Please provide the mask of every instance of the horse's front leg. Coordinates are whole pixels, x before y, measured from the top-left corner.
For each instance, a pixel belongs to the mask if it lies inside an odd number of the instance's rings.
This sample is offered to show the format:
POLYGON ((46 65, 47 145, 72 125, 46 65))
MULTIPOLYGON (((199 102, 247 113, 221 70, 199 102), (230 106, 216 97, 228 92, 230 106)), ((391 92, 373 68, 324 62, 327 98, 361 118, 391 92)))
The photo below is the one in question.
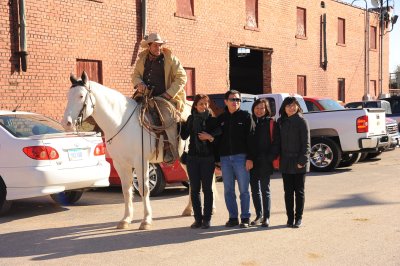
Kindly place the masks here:
POLYGON ((131 222, 133 218, 133 181, 132 168, 130 167, 124 167, 117 163, 119 162, 114 161, 114 166, 117 171, 121 181, 121 185, 123 193, 125 210, 124 215, 121 221, 117 224, 117 229, 128 229, 131 222))
POLYGON ((144 217, 139 228, 139 230, 146 230, 151 229, 152 219, 152 209, 150 203, 150 198, 149 177, 149 164, 148 162, 144 165, 145 167, 143 172, 141 167, 137 167, 135 172, 136 172, 137 177, 138 181, 138 186, 140 195, 141 195, 144 208, 144 217))

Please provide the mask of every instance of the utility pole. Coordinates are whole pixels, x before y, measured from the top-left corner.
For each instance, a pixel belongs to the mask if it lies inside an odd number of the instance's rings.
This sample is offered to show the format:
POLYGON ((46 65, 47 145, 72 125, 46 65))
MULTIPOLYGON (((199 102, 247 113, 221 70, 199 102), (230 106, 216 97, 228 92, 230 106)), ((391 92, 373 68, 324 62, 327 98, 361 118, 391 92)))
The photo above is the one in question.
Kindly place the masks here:
MULTIPOLYGON (((364 36, 364 94, 362 98, 363 101, 370 100, 371 100, 371 97, 369 93, 369 82, 370 84, 369 77, 369 32, 370 28, 369 21, 369 15, 368 4, 366 0, 362 0, 365 2, 365 15, 364 36)), ((359 0, 355 0, 354 1, 353 0, 351 4, 352 6, 354 2, 358 1, 359 0)))

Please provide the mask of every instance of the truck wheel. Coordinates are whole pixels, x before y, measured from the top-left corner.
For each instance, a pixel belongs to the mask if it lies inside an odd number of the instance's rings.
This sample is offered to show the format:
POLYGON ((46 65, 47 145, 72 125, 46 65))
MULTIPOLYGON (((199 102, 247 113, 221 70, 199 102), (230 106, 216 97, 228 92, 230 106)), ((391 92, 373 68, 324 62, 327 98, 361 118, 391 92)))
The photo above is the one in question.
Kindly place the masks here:
POLYGON ((357 162, 360 158, 361 157, 361 153, 343 153, 341 162, 340 162, 338 167, 348 167, 352 165, 357 162))
MULTIPOLYGON (((160 194, 160 193, 164 191, 166 184, 164 177, 159 165, 150 163, 149 166, 149 182, 150 196, 156 196, 160 194)), ((138 182, 136 174, 134 174, 133 183, 133 184, 135 191, 139 193, 138 190, 138 182)))
POLYGON ((337 143, 330 139, 322 137, 312 139, 310 159, 311 165, 311 170, 319 172, 326 172, 334 170, 339 164, 341 160, 341 151, 337 143))

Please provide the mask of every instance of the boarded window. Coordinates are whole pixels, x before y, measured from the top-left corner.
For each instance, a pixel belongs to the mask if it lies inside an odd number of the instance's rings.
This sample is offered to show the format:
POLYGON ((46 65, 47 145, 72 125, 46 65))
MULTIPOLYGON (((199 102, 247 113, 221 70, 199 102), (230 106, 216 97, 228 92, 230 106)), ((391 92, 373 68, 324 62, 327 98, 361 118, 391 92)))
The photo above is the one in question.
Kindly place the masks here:
POLYGON ((177 12, 175 12, 179 15, 188 16, 194 16, 194 0, 177 0, 177 12))
POLYGON ((370 49, 377 49, 377 28, 374 26, 370 26, 370 37, 369 35, 370 41, 370 49))
POLYGON ((345 44, 345 19, 341 18, 338 18, 338 38, 337 43, 340 44, 345 44))
POLYGON ((373 96, 378 96, 376 82, 376 80, 370 80, 370 87, 369 85, 370 94, 373 94, 373 96))
POLYGON ((297 23, 296 36, 301 37, 306 37, 306 9, 298 7, 297 8, 297 23))
POLYGON ((307 95, 306 82, 306 76, 299 76, 301 75, 297 76, 297 93, 302 96, 303 96, 307 95))
POLYGON ((184 68, 186 72, 187 76, 187 82, 184 88, 187 96, 194 96, 195 94, 195 69, 193 68, 184 68))
POLYGON ((102 62, 97 60, 93 60, 77 59, 76 66, 76 72, 77 76, 81 76, 82 72, 84 71, 88 74, 89 80, 91 80, 101 84, 103 83, 102 72, 102 62))
POLYGON ((344 102, 345 102, 345 79, 341 78, 339 78, 338 81, 338 100, 344 102))
POLYGON ((246 26, 248 27, 257 28, 258 26, 258 0, 246 0, 246 26))

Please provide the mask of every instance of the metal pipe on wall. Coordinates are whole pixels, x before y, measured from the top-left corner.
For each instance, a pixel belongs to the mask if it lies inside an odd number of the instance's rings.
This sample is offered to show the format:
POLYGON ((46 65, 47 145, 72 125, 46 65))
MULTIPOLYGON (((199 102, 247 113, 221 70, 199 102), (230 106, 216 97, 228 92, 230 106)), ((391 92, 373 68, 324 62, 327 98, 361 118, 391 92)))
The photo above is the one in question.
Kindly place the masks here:
POLYGON ((19 9, 20 29, 20 52, 19 52, 21 60, 21 67, 23 72, 27 72, 27 58, 28 54, 27 49, 26 26, 25 4, 25 0, 19 0, 19 9))
POLYGON ((147 24, 147 0, 142 0, 142 9, 141 7, 142 15, 141 13, 142 17, 142 37, 146 36, 147 24))

